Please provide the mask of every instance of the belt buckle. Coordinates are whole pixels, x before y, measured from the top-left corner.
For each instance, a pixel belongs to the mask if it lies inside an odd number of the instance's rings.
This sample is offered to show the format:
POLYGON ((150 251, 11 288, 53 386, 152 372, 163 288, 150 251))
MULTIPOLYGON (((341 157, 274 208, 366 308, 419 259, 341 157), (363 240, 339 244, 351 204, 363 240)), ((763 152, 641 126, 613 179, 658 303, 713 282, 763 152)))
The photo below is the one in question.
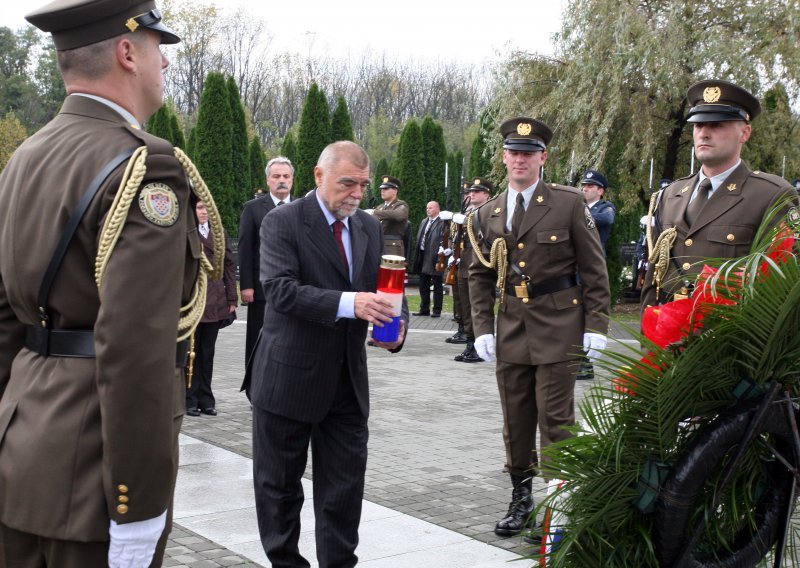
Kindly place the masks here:
POLYGON ((526 283, 521 285, 516 285, 514 286, 515 292, 515 296, 518 298, 528 298, 528 291, 526 283))
POLYGON ((680 290, 673 295, 673 301, 683 300, 689 298, 689 289, 686 287, 681 287, 680 290))

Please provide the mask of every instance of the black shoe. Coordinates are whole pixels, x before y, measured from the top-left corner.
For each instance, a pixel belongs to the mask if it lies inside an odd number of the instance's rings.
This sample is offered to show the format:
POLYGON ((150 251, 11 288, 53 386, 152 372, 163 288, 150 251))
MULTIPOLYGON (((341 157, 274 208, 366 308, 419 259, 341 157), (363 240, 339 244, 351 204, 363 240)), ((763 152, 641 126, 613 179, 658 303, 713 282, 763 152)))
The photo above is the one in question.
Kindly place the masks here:
POLYGON ((542 523, 536 523, 535 527, 530 530, 523 538, 524 541, 529 544, 538 545, 542 543, 543 537, 543 532, 544 532, 542 523))
POLYGON ((417 316, 430 316, 430 312, 426 311, 419 311, 421 312, 416 312, 412 313, 412 315, 417 316))
POLYGON ((469 341, 467 349, 464 353, 461 362, 472 363, 482 362, 484 361, 477 353, 474 347, 474 343, 470 342, 469 341))
POLYGON ((576 376, 576 380, 590 380, 594 379, 594 374, 593 365, 590 363, 585 361, 581 366, 576 376))
POLYGON ((200 410, 196 408, 192 408, 186 410, 185 414, 189 416, 196 417, 200 416, 200 410))
POLYGON ((438 318, 441 317, 441 313, 439 312, 435 312, 431 313, 430 317, 434 318, 438 318))
POLYGON ((454 361, 461 362, 463 362, 464 358, 468 353, 469 352, 469 348, 467 346, 463 352, 459 354, 454 357, 454 361))
POLYGON ((210 416, 214 416, 218 415, 216 409, 212 407, 213 408, 205 408, 201 410, 202 414, 210 416))
POLYGON ((499 536, 513 536, 519 534, 527 526, 528 520, 534 510, 534 506, 531 493, 531 478, 523 478, 519 476, 512 475, 512 482, 514 486, 511 500, 507 514, 504 518, 498 521, 493 532, 499 536))
POLYGON ((445 343, 456 344, 466 344, 467 340, 466 336, 463 331, 458 331, 452 336, 445 339, 445 343))

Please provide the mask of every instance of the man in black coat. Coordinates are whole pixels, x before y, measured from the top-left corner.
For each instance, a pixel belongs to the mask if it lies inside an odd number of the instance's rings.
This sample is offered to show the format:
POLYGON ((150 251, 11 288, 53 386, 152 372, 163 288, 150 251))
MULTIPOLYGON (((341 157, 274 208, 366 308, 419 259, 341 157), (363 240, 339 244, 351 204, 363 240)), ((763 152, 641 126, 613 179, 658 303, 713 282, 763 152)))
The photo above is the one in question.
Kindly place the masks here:
POLYGON ((245 362, 249 360, 258 334, 262 326, 265 306, 264 294, 259 281, 260 259, 260 241, 259 237, 262 221, 267 213, 277 206, 290 202, 290 193, 292 188, 294 169, 289 159, 279 156, 269 161, 265 169, 266 183, 269 189, 267 196, 259 196, 245 203, 241 216, 239 230, 238 257, 240 272, 240 286, 242 301, 248 304, 245 362))
POLYGON ((414 315, 438 318, 441 314, 443 302, 443 270, 436 268, 446 223, 440 216, 440 207, 437 201, 431 201, 426 206, 427 217, 422 222, 418 231, 416 257, 414 269, 419 275, 420 308, 414 315), (433 286, 433 307, 432 312, 430 306, 431 288, 433 286))
MULTIPOLYGON (((381 325, 394 315, 390 302, 375 293, 383 243, 379 221, 357 208, 370 181, 368 157, 360 146, 343 140, 325 147, 314 170, 317 189, 286 207, 275 209, 261 229, 261 278, 266 300, 265 320, 242 388, 248 389, 253 406, 253 445, 255 496, 261 541, 273 568, 310 566, 298 549, 301 510, 304 498, 301 481, 306 465, 309 440, 312 448, 317 557, 321 568, 347 568, 355 565, 367 453, 369 399, 365 342, 369 323, 381 325)), ((374 344, 395 351, 404 343, 405 323, 396 342, 374 344)))

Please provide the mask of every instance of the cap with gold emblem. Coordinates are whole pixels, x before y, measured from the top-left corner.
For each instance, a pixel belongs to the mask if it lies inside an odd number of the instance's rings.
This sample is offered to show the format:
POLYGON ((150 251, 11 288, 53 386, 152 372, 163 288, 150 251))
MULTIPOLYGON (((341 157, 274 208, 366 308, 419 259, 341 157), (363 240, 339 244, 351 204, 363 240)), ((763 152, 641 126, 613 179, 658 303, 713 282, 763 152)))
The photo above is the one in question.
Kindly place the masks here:
POLYGON ((172 44, 180 42, 180 38, 161 22, 162 17, 153 0, 56 0, 26 15, 26 20, 44 32, 51 32, 57 50, 61 51, 74 49, 138 30, 149 29, 160 33, 164 44, 172 44))
POLYGON ((487 179, 478 177, 474 177, 472 183, 469 187, 468 191, 488 191, 491 195, 495 190, 495 186, 487 179))
POLYGON ((691 106, 686 120, 691 123, 737 121, 744 121, 748 122, 757 117, 761 111, 760 103, 753 95, 743 88, 732 83, 720 80, 704 80, 692 85, 687 92, 687 99, 691 106))
POLYGON ((527 152, 531 152, 544 151, 549 143, 553 136, 552 130, 544 123, 536 119, 523 117, 518 117, 507 120, 500 125, 500 131, 504 138, 503 148, 506 149, 527 152))
POLYGON ((382 179, 379 189, 383 189, 388 188, 399 190, 402 185, 399 179, 388 175, 384 175, 381 179, 382 179))

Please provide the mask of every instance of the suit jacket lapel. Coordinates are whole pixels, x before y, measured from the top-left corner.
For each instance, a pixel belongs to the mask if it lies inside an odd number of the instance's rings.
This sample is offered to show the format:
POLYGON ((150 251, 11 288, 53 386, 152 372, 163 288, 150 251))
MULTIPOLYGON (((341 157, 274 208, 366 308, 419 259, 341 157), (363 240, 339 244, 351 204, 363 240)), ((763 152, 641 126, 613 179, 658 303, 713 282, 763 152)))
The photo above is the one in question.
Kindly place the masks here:
POLYGON ((361 270, 363 266, 368 238, 361 219, 358 212, 350 218, 349 223, 351 250, 351 259, 353 276, 352 281, 354 283, 359 281, 361 270))
POLYGON ((346 267, 341 259, 341 254, 336 243, 330 226, 317 201, 315 190, 303 198, 304 216, 307 234, 310 242, 319 249, 324 260, 329 263, 349 282, 350 278, 346 267))
POLYGON ((676 218, 675 222, 675 226, 680 232, 684 234, 689 232, 689 227, 685 219, 685 214, 699 175, 698 173, 682 181, 682 185, 680 191, 669 198, 671 202, 669 205, 670 209, 675 211, 676 218), (675 202, 674 206, 672 202, 675 202))
POLYGON ((720 185, 714 192, 700 212, 691 229, 690 234, 699 230, 729 210, 742 200, 742 187, 750 172, 749 168, 742 162, 720 185))
POLYGON ((538 184, 523 218, 518 237, 518 239, 534 227, 546 214, 550 209, 549 203, 551 195, 551 189, 543 182, 538 184))

